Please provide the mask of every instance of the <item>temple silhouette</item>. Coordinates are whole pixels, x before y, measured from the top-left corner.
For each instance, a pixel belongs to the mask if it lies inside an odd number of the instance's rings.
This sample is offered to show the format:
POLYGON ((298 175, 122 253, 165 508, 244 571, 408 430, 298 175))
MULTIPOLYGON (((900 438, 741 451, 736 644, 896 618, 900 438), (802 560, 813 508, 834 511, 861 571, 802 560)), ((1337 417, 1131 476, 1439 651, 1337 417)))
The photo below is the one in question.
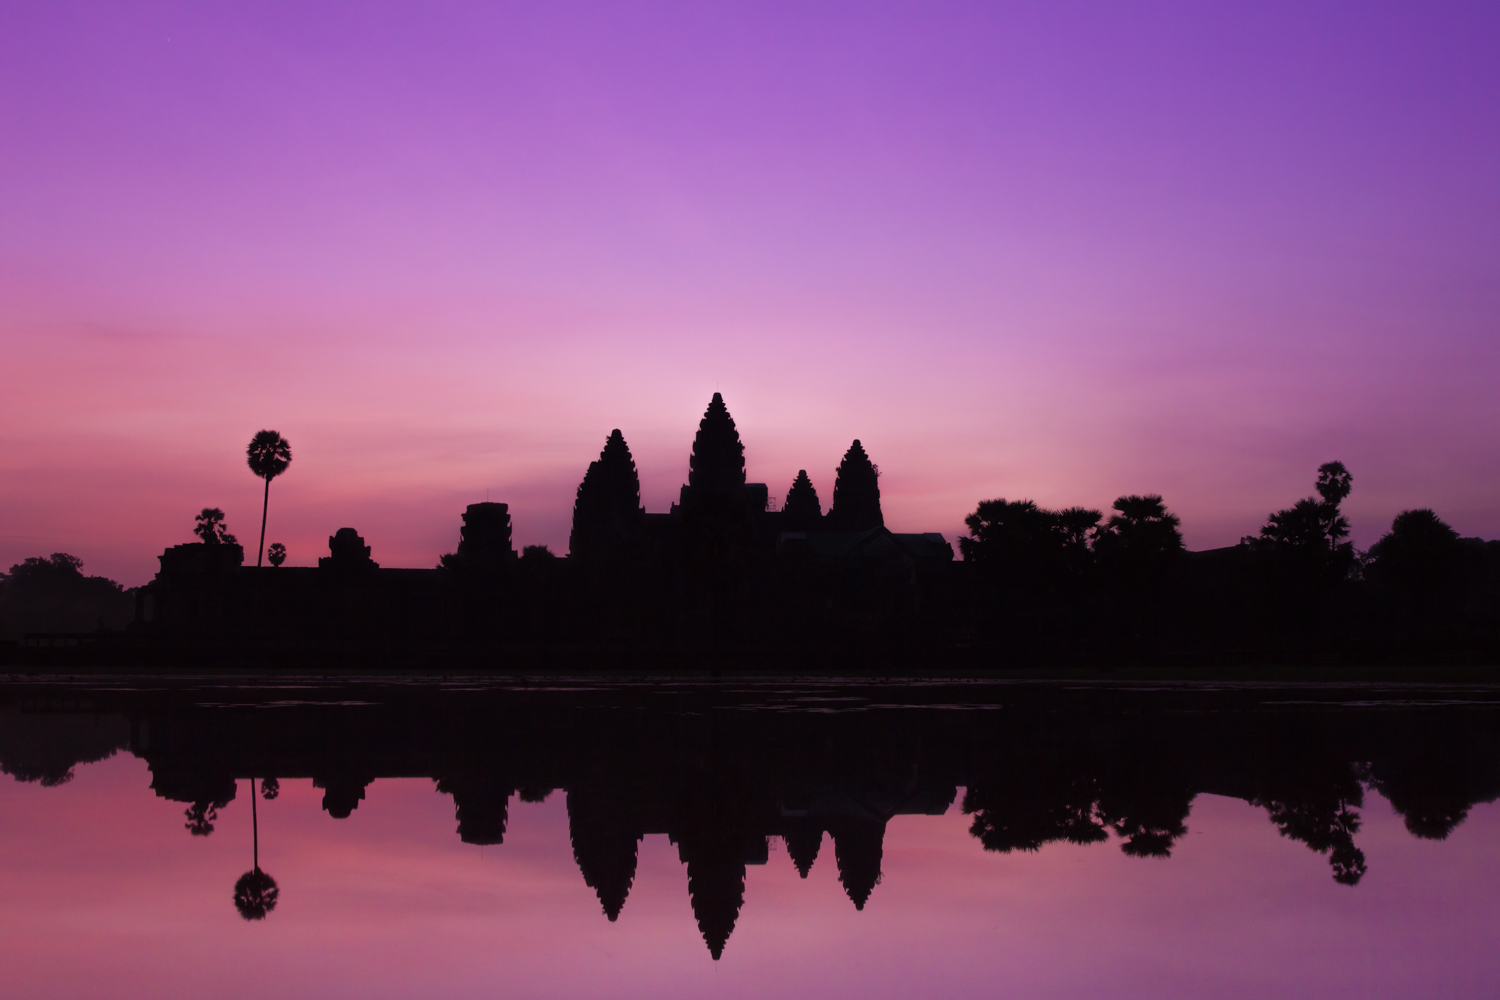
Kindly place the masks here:
POLYGON ((512 803, 564 795, 573 857, 605 920, 628 920, 640 841, 651 834, 670 837, 687 872, 691 917, 714 959, 723 954, 744 905, 747 869, 771 862, 770 842, 779 838, 799 875, 832 864, 853 908, 879 906, 886 827, 895 816, 939 815, 959 803, 979 848, 999 853, 1035 851, 1050 843, 1108 844, 1138 859, 1168 858, 1188 829, 1191 803, 1205 793, 1253 803, 1285 837, 1327 857, 1332 879, 1356 887, 1368 868, 1357 841, 1365 794, 1385 795, 1414 837, 1444 839, 1476 804, 1500 797, 1500 722, 1491 696, 1448 689, 1440 703, 1414 704, 1409 688, 1109 687, 1044 684, 602 684, 598 682, 497 685, 412 683, 238 687, 160 679, 141 685, 12 683, 0 687, 0 769, 19 780, 64 785, 79 766, 125 751, 147 761, 153 794, 184 805, 183 836, 213 836, 221 810, 258 777, 267 799, 287 779, 311 779, 332 822, 358 811, 372 782, 391 777, 426 778, 453 801, 454 833, 464 843, 503 848, 512 803))
MULTIPOLYGON (((894 533, 884 524, 878 468, 858 438, 844 452, 827 507, 803 469, 782 493, 748 479, 745 443, 721 395, 715 392, 698 426, 678 500, 662 512, 644 510, 638 471, 622 431, 612 430, 576 488, 568 552, 561 557, 538 545, 516 553, 508 504, 476 502, 461 512, 455 548, 430 569, 390 568, 352 526, 335 529, 315 567, 285 567, 285 546, 271 544, 268 565, 250 565, 218 508, 203 508, 193 529, 199 540, 166 548, 154 580, 133 592, 80 572, 80 561, 64 553, 25 560, 0 580, 0 662, 156 668, 206 664, 239 671, 279 668, 521 671, 752 672, 929 675, 1010 668, 1337 665, 1500 665, 1500 541, 1464 538, 1429 508, 1402 511, 1367 553, 1355 549, 1342 505, 1355 485, 1352 472, 1337 460, 1318 466, 1311 495, 1268 515, 1265 525, 1233 547, 1187 551, 1178 519, 1159 494, 1120 496, 1108 512, 1080 507, 1049 510, 1030 500, 982 499, 965 521, 961 562, 941 533, 894 533)), ((269 482, 290 463, 290 445, 273 431, 252 440, 251 469, 269 482)))
POLYGON ((721 395, 715 392, 693 439, 687 480, 668 512, 648 513, 641 504, 638 472, 623 434, 614 429, 578 486, 567 557, 559 559, 543 549, 515 552, 507 503, 473 503, 463 512, 457 547, 432 570, 383 568, 355 528, 339 528, 316 568, 248 567, 234 538, 212 536, 166 549, 156 579, 138 591, 135 636, 170 648, 219 647, 236 653, 391 649, 393 644, 440 645, 448 653, 510 645, 518 655, 587 656, 603 651, 642 662, 673 654, 752 660, 757 650, 793 651, 810 662, 836 652, 921 643, 952 585, 953 548, 940 533, 896 534, 883 525, 877 468, 856 439, 838 467, 832 500, 826 514, 805 470, 790 484, 784 503, 777 503, 766 484, 747 481, 743 442, 721 395))

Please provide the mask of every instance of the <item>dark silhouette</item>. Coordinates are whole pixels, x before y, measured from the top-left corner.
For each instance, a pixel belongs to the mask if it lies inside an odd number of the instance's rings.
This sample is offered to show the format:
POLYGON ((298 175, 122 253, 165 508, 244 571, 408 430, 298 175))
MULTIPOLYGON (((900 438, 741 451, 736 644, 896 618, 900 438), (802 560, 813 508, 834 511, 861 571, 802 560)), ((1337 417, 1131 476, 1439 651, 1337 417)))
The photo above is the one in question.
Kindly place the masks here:
POLYGON ((1076 507, 1059 511, 1043 509, 1030 500, 1012 501, 1000 499, 985 501, 965 520, 970 534, 958 542, 977 584, 975 599, 981 627, 1009 636, 1014 651, 1022 656, 1058 655, 1064 636, 1080 640, 1095 623, 1085 606, 1093 567, 1093 554, 1089 546, 1089 534, 1102 518, 1099 512, 1076 507))
POLYGON ((805 469, 800 470, 788 492, 782 510, 782 519, 785 530, 793 531, 808 531, 817 529, 823 517, 819 497, 805 469))
POLYGON ((1422 599, 1454 584, 1462 574, 1463 547, 1459 534, 1431 510, 1423 509, 1402 511, 1394 520, 1390 531, 1372 546, 1365 571, 1367 576, 1377 580, 1413 599, 1422 599))
POLYGON ((83 560, 65 553, 54 553, 49 557, 32 557, 11 566, 8 573, 0 573, 0 639, 18 638, 27 633, 74 633, 96 630, 125 628, 134 616, 135 595, 114 581, 100 576, 85 576, 82 572, 83 560))
POLYGON ((460 530, 461 541, 456 552, 443 555, 440 560, 441 568, 468 578, 490 580, 507 569, 517 558, 512 546, 511 525, 508 504, 485 502, 469 505, 462 516, 463 524, 460 530))
POLYGON ((715 392, 699 426, 690 457, 688 489, 700 495, 737 495, 746 483, 744 448, 734 422, 728 411, 721 394, 715 392))
MULTIPOLYGON (((497 662, 565 673, 591 663, 618 669, 756 670, 922 673, 1046 666, 1325 664, 1500 662, 1500 543, 1458 538, 1431 513, 1409 512, 1365 560, 1354 552, 1342 507, 1353 478, 1338 461, 1319 467, 1313 496, 1271 514, 1259 533, 1223 550, 1185 552, 1179 521, 1159 494, 1120 496, 1108 516, 1082 506, 1046 510, 1032 501, 985 500, 968 516, 958 564, 949 541, 938 533, 895 533, 884 526, 877 468, 857 438, 842 459, 826 515, 806 470, 800 470, 778 511, 765 484, 748 481, 745 444, 721 394, 715 393, 700 420, 677 504, 655 514, 641 508, 641 479, 623 435, 614 429, 583 475, 575 498, 568 556, 530 545, 517 557, 507 503, 470 504, 463 513, 459 544, 434 570, 382 569, 352 527, 335 532, 317 570, 282 567, 284 548, 272 547, 273 574, 250 573, 219 509, 204 508, 194 531, 201 541, 166 549, 156 579, 134 593, 135 615, 125 635, 32 637, 22 655, 0 644, 0 660, 143 662, 169 649, 186 660, 197 654, 224 665, 299 661, 321 670, 330 654, 350 664, 441 662, 490 668, 497 662)), ((0 591, 0 628, 15 637, 17 586, 0 591)))
MULTIPOLYGON (((1159 577, 1170 569, 1184 550, 1179 518, 1167 511, 1161 495, 1151 494, 1144 496, 1123 496, 1114 501, 1113 508, 1116 512, 1096 535, 1094 547, 1100 559, 1116 563, 1125 572, 1140 579, 1159 577)), ((1097 515, 1091 511, 1086 513, 1097 519, 1097 515)))
POLYGON ((1352 489, 1352 478, 1341 462, 1329 462, 1319 467, 1316 487, 1320 499, 1307 498, 1287 509, 1271 514, 1258 539, 1251 541, 1273 552, 1301 559, 1333 579, 1342 579, 1354 562, 1353 545, 1343 540, 1349 535, 1349 523, 1342 514, 1340 505, 1352 489))
MULTIPOLYGON (((346 818, 380 777, 429 774, 454 801, 458 837, 465 843, 503 848, 510 800, 539 801, 553 788, 566 789, 569 837, 580 874, 609 921, 625 921, 641 837, 668 834, 687 869, 692 912, 711 956, 723 955, 744 905, 747 868, 769 862, 768 838, 781 836, 800 875, 810 872, 827 831, 843 890, 860 910, 879 898, 886 825, 892 816, 942 815, 962 786, 976 848, 1005 853, 1113 841, 1130 858, 1168 859, 1189 828, 1192 801, 1204 792, 1254 803, 1286 837, 1327 856, 1334 880, 1357 886, 1369 865, 1358 844, 1365 788, 1384 794, 1414 836, 1442 840, 1475 805, 1500 797, 1500 715, 1488 691, 1444 688, 1439 704, 1412 707, 1412 689, 1324 686, 1286 690, 1224 686, 976 685, 972 683, 711 685, 509 684, 493 686, 363 682, 326 688, 300 682, 293 702, 282 686, 221 690, 209 704, 193 689, 156 680, 149 687, 0 684, 0 769, 23 780, 60 781, 75 765, 124 750, 146 760, 156 795, 188 804, 201 829, 236 795, 236 777, 268 772, 312 778, 331 816, 346 818), (74 709, 43 714, 17 711, 17 704, 61 705, 69 698, 74 709)), ((258 799, 272 800, 279 783, 251 779, 254 867, 236 884, 236 907, 250 919, 262 918, 277 902, 276 882, 258 868, 258 799)))
POLYGON ((492 772, 467 770, 438 780, 435 786, 439 792, 452 795, 455 805, 456 831, 463 843, 484 846, 496 846, 502 844, 507 825, 509 800, 515 791, 514 785, 504 780, 492 772))
POLYGON ((633 458, 619 428, 611 432, 598 459, 590 464, 577 490, 569 546, 570 557, 588 561, 613 561, 629 556, 638 537, 643 513, 640 502, 640 482, 633 458))
POLYGON ((367 572, 379 569, 379 565, 371 557, 371 548, 354 528, 343 527, 329 538, 330 556, 319 558, 319 568, 348 575, 367 572))
POLYGON ((219 508, 204 508, 195 518, 194 534, 206 545, 238 545, 236 537, 229 533, 224 524, 225 513, 219 508))
POLYGON ((313 787, 324 790, 321 806, 333 819, 347 819, 357 809, 374 777, 357 768, 352 768, 341 762, 328 772, 313 775, 313 787))
POLYGON ((287 551, 285 547, 282 543, 273 543, 268 550, 267 557, 273 568, 278 568, 285 562, 287 555, 287 551))
POLYGON ((271 430, 261 430, 253 438, 247 448, 247 462, 253 473, 265 481, 263 501, 263 514, 257 562, 257 567, 261 566, 265 548, 265 535, 270 481, 283 473, 289 465, 292 457, 289 444, 278 432, 271 430))
POLYGON ((833 500, 828 516, 829 529, 841 531, 861 531, 883 526, 878 480, 880 471, 867 456, 859 440, 855 439, 839 464, 833 495, 833 500))
POLYGON ((540 564, 547 565, 556 564, 558 557, 545 545, 530 545, 524 547, 520 557, 523 564, 540 564))
POLYGON ((820 851, 824 831, 820 825, 808 818, 798 818, 787 821, 783 836, 787 850, 801 878, 806 879, 820 851))
POLYGON ((632 887, 637 867, 639 841, 642 835, 630 820, 632 802, 616 788, 607 790, 590 784, 569 790, 567 800, 570 836, 575 859, 586 884, 596 892, 604 913, 611 923, 617 920, 632 887))
MULTIPOLYGON (((234 889, 234 904, 241 917, 247 921, 264 919, 276 906, 279 896, 279 889, 274 879, 260 869, 258 862, 258 815, 256 807, 255 779, 251 778, 251 791, 253 846, 253 869, 237 879, 234 889)), ((265 797, 274 799, 274 794, 265 797)))
POLYGON ((833 822, 830 832, 832 837, 840 881, 856 909, 862 911, 873 890, 880 881, 885 822, 865 817, 843 817, 833 822))

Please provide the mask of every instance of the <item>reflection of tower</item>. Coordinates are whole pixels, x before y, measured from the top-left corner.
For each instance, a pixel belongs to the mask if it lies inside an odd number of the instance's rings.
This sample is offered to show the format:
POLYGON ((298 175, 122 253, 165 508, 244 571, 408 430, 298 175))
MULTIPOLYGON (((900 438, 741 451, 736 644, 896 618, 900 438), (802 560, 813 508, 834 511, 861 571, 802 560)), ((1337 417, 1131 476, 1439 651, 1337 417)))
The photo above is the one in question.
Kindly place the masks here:
POLYGON ((858 910, 862 910, 874 887, 880 881, 885 821, 849 816, 840 818, 830 823, 840 881, 858 910))
POLYGON ((594 788, 576 788, 568 792, 567 801, 571 840, 575 857, 586 884, 596 891, 604 912, 611 922, 616 920, 630 891, 637 867, 639 834, 627 820, 627 815, 619 798, 594 788))
POLYGON ((325 793, 322 802, 322 807, 335 819, 348 818, 365 796, 366 789, 373 779, 366 776, 359 776, 346 773, 337 773, 330 775, 314 776, 313 784, 315 788, 323 789, 325 793))
POLYGON ((820 850, 824 829, 810 818, 788 818, 783 823, 783 837, 789 855, 802 878, 807 878, 820 850))
POLYGON ((437 780, 436 787, 439 792, 453 795, 458 834, 463 843, 478 845, 498 845, 503 842, 508 816, 508 802, 514 790, 513 785, 492 774, 472 772, 467 772, 437 780))
MULTIPOLYGON (((701 933, 713 959, 718 960, 733 930, 743 903, 746 867, 743 861, 739 861, 721 849, 686 856, 690 901, 701 933)), ((726 845, 713 845, 719 849, 726 845)), ((685 843, 682 852, 687 853, 685 843)))
POLYGON ((767 840, 754 821, 755 809, 744 775, 735 770, 714 771, 702 775, 683 804, 681 824, 672 835, 679 848, 679 857, 687 866, 690 900, 697 923, 712 957, 718 960, 734 927, 744 900, 746 864, 766 864, 768 852, 767 840))

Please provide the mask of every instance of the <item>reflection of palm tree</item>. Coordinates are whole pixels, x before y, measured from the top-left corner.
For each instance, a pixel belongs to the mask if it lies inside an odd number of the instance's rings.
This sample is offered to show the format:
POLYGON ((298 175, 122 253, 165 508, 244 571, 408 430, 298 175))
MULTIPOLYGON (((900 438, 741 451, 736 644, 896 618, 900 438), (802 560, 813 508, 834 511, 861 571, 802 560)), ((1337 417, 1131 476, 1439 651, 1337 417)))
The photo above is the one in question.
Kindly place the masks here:
POLYGON ((261 920, 277 905, 279 889, 274 879, 260 870, 258 863, 258 817, 256 807, 255 779, 251 778, 251 791, 254 863, 252 870, 242 875, 237 881, 234 888, 234 905, 244 920, 261 920))
POLYGON ((289 465, 292 457, 289 444, 277 431, 261 430, 254 436, 247 449, 247 458, 249 466, 254 473, 265 480, 265 492, 263 500, 263 515, 257 566, 261 567, 265 546, 264 542, 268 505, 269 487, 271 480, 282 473, 289 465))

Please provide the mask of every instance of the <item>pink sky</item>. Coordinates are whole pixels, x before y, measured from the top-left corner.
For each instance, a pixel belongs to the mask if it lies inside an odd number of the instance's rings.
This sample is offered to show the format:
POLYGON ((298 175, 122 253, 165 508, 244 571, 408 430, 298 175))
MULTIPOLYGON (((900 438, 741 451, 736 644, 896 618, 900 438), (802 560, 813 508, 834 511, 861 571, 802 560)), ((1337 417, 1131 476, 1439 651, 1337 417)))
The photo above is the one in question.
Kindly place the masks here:
POLYGON ((1443 842, 1415 840, 1379 796, 1369 797, 1359 838, 1370 872, 1355 889, 1334 883, 1325 857, 1281 836, 1262 811, 1236 800, 1201 794, 1170 860, 1127 858, 1114 840, 1094 846, 1050 845, 1035 853, 1000 855, 984 852, 955 806, 945 817, 896 817, 886 831, 882 882, 859 913, 839 886, 829 842, 804 882, 777 841, 766 866, 749 868, 744 908, 720 963, 712 962, 693 920, 684 868, 665 836, 646 837, 634 886, 617 923, 608 922, 572 859, 563 794, 531 806, 513 798, 505 844, 481 849, 458 841, 451 799, 422 779, 377 780, 349 819, 330 819, 308 780, 285 780, 278 800, 260 805, 261 865, 281 883, 279 907, 261 924, 241 922, 230 901, 234 880, 251 865, 250 820, 245 782, 208 839, 184 831, 181 805, 154 797, 146 763, 125 754, 79 769, 72 783, 50 789, 0 778, 0 950, 7 994, 33 998, 236 997, 751 997, 784 996, 865 997, 1306 997, 1363 999, 1485 996, 1500 972, 1492 934, 1500 918, 1500 805, 1481 805, 1443 842))
POLYGON ((1500 11, 1493 3, 1017 4, 399 4, 365 3, 44 3, 0 9, 0 564, 61 549, 129 585, 149 579, 161 548, 187 539, 195 510, 220 505, 242 541, 256 537, 261 489, 242 461, 251 434, 270 426, 292 440, 295 463, 273 487, 269 537, 311 565, 339 526, 361 530, 385 566, 427 566, 455 546, 463 505, 486 497, 511 503, 516 542, 565 550, 573 490, 612 427, 622 428, 640 466, 647 509, 664 510, 685 477, 691 435, 711 393, 722 390, 747 444, 748 474, 780 496, 805 467, 827 503, 839 455, 858 436, 881 468, 884 510, 893 529, 957 532, 978 500, 996 496, 1105 507, 1122 492, 1161 491, 1196 549, 1231 543, 1310 490, 1317 464, 1337 457, 1352 468, 1355 542, 1368 546, 1402 508, 1431 505, 1464 534, 1500 534, 1500 11))

